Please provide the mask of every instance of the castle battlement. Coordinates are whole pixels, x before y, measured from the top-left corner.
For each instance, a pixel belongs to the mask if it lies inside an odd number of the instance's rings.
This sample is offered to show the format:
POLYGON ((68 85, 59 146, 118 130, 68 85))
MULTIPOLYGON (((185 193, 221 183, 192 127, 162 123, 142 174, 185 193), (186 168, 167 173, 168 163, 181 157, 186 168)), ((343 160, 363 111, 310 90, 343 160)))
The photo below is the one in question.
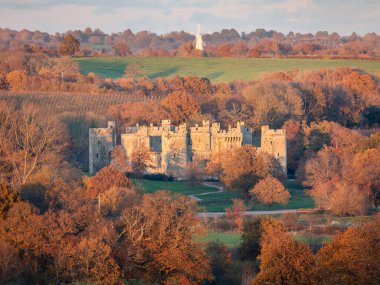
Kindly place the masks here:
MULTIPOLYGON (((246 145, 253 145, 253 132, 251 128, 246 126, 244 122, 237 122, 235 127, 230 126, 226 129, 221 129, 220 123, 211 123, 205 119, 201 125, 197 124, 189 127, 186 123, 175 126, 172 125, 170 120, 162 120, 161 125, 157 126, 150 124, 147 126, 139 126, 127 127, 124 134, 121 134, 121 144, 127 156, 129 158, 138 145, 143 144, 146 148, 150 150, 154 165, 147 171, 151 173, 163 173, 179 177, 183 176, 184 170, 187 163, 193 160, 202 161, 207 161, 213 152, 228 151, 246 145)), ((269 129, 269 126, 262 126, 261 144, 260 151, 264 151, 276 157, 286 172, 286 131, 281 129, 277 130, 269 129)), ((94 163, 97 158, 91 149, 95 149, 97 137, 103 137, 104 141, 112 141, 111 144, 101 143, 100 147, 104 147, 104 153, 115 147, 114 130, 115 125, 114 124, 108 124, 108 128, 89 129, 90 138, 90 172, 94 172, 98 170, 99 164, 94 163)))

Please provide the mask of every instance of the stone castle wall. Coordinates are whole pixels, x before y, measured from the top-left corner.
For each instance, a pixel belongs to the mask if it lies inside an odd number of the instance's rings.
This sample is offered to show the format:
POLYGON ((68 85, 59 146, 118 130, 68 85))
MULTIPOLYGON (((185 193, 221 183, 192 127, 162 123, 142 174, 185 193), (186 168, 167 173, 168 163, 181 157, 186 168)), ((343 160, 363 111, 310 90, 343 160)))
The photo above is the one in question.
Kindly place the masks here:
MULTIPOLYGON (((197 124, 189 129, 186 124, 182 124, 177 127, 171 125, 170 120, 163 120, 161 126, 138 126, 126 128, 125 133, 121 135, 121 144, 127 156, 130 156, 138 145, 142 144, 149 150, 153 164, 147 171, 149 173, 162 173, 178 177, 183 176, 186 164, 191 161, 207 161, 212 152, 227 151, 246 145, 253 145, 253 136, 252 129, 248 127, 242 122, 238 122, 235 127, 230 127, 226 130, 222 130, 219 123, 213 123, 212 125, 207 121, 203 121, 201 126, 197 124)), ((280 162, 286 172, 286 132, 283 130, 272 130, 267 126, 263 126, 261 138, 261 150, 274 155, 280 162)), ((116 141, 113 137, 115 132, 110 132, 110 128, 105 129, 90 129, 90 172, 94 172, 98 170, 101 165, 104 165, 107 160, 100 160, 94 154, 102 152, 97 146, 97 141, 101 141, 100 146, 102 146, 104 153, 108 153, 114 147, 114 143, 106 143, 116 141), (103 140, 99 138, 104 136, 103 140)))
POLYGON ((111 153, 112 149, 116 146, 116 142, 115 123, 113 122, 108 122, 107 128, 93 128, 89 129, 89 172, 94 173, 110 163, 111 157, 111 153))
POLYGON ((267 126, 262 126, 261 133, 261 146, 260 150, 268 153, 272 155, 277 159, 278 159, 285 173, 286 173, 287 169, 287 159, 286 130, 282 129, 271 129, 267 126))

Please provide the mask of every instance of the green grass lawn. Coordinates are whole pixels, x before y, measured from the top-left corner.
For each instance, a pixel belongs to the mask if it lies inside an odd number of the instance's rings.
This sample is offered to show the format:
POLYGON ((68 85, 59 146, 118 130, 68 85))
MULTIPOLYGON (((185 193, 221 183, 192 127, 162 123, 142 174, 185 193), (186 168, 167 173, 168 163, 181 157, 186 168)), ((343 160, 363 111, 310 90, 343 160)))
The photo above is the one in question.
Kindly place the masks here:
POLYGON ((229 248, 235 248, 239 246, 241 242, 241 234, 239 233, 219 232, 211 232, 203 236, 195 237, 195 241, 196 240, 200 242, 206 242, 217 241, 221 243, 223 243, 229 248))
MULTIPOLYGON (((271 207, 254 201, 247 203, 248 210, 260 211, 265 210, 271 210, 294 209, 301 209, 314 208, 314 202, 310 196, 306 195, 304 191, 301 186, 294 181, 289 181, 285 184, 290 193, 291 197, 287 205, 282 205, 276 204, 271 207)), ((216 212, 224 212, 226 207, 227 208, 232 206, 232 199, 241 198, 240 193, 235 191, 228 191, 221 193, 217 193, 199 197, 202 199, 201 206, 205 207, 205 211, 216 212)))
MULTIPOLYGON (((197 185, 192 187, 184 182, 158 181, 146 180, 134 180, 135 182, 142 186, 147 193, 151 193, 160 190, 169 190, 187 195, 194 195, 202 200, 199 203, 202 208, 206 211, 213 212, 224 212, 225 208, 232 207, 232 200, 236 198, 242 198, 239 192, 235 191, 227 191, 206 195, 197 196, 197 194, 208 192, 214 192, 218 190, 215 188, 202 185, 197 185)), ((314 203, 310 196, 306 195, 303 189, 293 181, 289 181, 286 185, 291 194, 290 202, 286 205, 274 205, 271 207, 255 202, 246 203, 249 210, 270 210, 293 209, 312 208, 314 207, 314 203)))
POLYGON ((142 57, 84 57, 74 59, 79 63, 81 71, 85 74, 92 72, 106 78, 118 78, 122 77, 125 69, 130 63, 136 63, 141 66, 146 75, 150 78, 163 77, 167 77, 192 75, 209 78, 213 83, 224 82, 231 82, 235 80, 253 80, 276 71, 295 70, 314 70, 322 68, 352 67, 364 69, 369 72, 380 73, 380 61, 358 60, 307 59, 267 58, 189 58, 167 57, 154 57, 150 58, 142 57))
POLYGON ((218 191, 215 188, 203 185, 199 185, 191 186, 184 182, 170 181, 161 181, 145 180, 141 180, 133 179, 134 183, 139 185, 143 187, 146 193, 151 193, 155 192, 159 190, 168 190, 180 193, 184 195, 191 195, 209 192, 218 191))
MULTIPOLYGON (((233 249, 238 247, 242 242, 240 233, 222 232, 210 232, 205 235, 197 237, 194 237, 195 240, 201 242, 207 242, 216 241, 225 244, 228 248, 233 249)), ((328 235, 320 236, 311 236, 298 234, 294 235, 294 239, 303 243, 311 245, 321 245, 332 240, 332 237, 328 235)))

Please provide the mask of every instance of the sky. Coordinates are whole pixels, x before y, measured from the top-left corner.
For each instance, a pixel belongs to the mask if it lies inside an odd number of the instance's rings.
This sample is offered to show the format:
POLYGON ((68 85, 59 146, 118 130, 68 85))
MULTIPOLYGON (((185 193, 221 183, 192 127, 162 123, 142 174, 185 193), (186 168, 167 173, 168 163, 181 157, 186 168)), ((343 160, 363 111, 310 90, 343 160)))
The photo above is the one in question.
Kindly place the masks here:
POLYGON ((380 0, 235 0, 103 0, 0 0, 0 28, 37 30, 52 33, 78 29, 82 30, 87 27, 98 28, 107 33, 124 31, 129 28, 134 32, 145 30, 161 34, 165 34, 172 31, 196 32, 197 24, 201 24, 202 32, 209 33, 226 29, 233 28, 240 32, 250 32, 258 28, 271 29, 285 33, 291 31, 304 33, 320 31, 337 32, 342 35, 349 35, 353 32, 363 35, 370 32, 380 33, 380 0))

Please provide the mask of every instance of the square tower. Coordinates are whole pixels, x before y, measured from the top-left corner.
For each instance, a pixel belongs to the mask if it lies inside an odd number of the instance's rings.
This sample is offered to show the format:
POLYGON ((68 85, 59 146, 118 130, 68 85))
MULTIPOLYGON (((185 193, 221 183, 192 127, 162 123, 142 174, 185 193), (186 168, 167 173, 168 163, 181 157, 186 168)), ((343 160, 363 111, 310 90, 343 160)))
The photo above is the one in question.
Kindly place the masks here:
POLYGON ((116 145, 116 141, 115 122, 109 120, 107 128, 90 128, 89 131, 89 173, 95 173, 102 168, 106 166, 110 163, 111 159, 111 152, 116 145))
POLYGON ((269 126, 262 126, 261 133, 261 150, 272 155, 277 159, 278 159, 282 167, 285 174, 287 173, 287 155, 286 134, 286 130, 282 129, 269 129, 269 126))

